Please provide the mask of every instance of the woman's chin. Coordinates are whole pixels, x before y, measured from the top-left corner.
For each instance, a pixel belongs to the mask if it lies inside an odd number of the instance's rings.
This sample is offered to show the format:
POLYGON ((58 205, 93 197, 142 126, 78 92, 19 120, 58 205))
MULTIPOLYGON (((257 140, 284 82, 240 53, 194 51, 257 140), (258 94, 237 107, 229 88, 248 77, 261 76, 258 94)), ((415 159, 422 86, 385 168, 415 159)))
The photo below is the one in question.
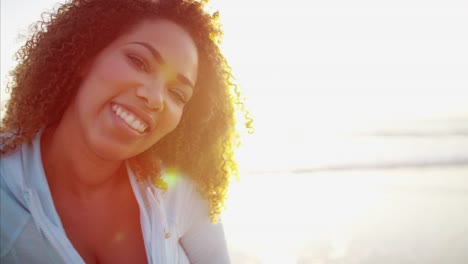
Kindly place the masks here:
POLYGON ((126 160, 138 154, 139 153, 136 153, 130 152, 128 146, 119 146, 116 144, 105 144, 101 143, 99 144, 95 144, 93 148, 92 148, 94 153, 101 159, 107 161, 112 161, 117 162, 126 160))

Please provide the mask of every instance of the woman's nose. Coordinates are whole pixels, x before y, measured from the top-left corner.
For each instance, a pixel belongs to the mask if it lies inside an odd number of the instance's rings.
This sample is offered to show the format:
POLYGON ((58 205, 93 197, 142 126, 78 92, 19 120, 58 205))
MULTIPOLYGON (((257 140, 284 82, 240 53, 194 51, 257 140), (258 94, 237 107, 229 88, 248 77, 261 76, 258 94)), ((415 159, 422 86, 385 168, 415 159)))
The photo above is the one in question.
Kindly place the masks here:
POLYGON ((138 88, 137 89, 136 94, 140 99, 144 101, 145 105, 145 106, 154 111, 158 111, 159 112, 163 110, 164 108, 164 85, 163 83, 158 81, 147 85, 143 85, 138 88))

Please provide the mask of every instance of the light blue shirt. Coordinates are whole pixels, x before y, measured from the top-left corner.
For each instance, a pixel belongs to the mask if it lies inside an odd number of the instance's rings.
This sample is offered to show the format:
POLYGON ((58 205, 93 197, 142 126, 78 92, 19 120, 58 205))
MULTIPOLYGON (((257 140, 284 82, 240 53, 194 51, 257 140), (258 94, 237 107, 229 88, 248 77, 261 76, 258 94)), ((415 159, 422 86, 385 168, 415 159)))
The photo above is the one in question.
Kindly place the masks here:
MULTIPOLYGON (((0 263, 85 263, 67 237, 59 216, 55 208, 42 164, 40 146, 41 133, 38 133, 31 144, 24 144, 13 152, 1 157, 0 164, 0 236, 0 263)), ((222 223, 212 224, 209 219, 208 203, 196 191, 191 181, 182 178, 172 187, 168 191, 163 192, 147 182, 137 182, 136 177, 127 165, 128 173, 132 187, 140 209, 140 220, 148 262, 153 264, 180 263, 229 263, 229 259, 222 223)))

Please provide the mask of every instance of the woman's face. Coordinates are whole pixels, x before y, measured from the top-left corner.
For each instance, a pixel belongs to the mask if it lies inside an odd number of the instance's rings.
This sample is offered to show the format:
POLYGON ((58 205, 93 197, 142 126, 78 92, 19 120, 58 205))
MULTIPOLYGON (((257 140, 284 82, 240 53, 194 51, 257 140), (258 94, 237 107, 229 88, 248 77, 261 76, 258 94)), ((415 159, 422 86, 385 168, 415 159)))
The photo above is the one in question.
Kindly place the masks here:
POLYGON ((92 151, 102 158, 110 160, 120 160, 132 157, 146 150, 174 129, 180 121, 185 105, 192 95, 197 76, 198 66, 198 55, 196 46, 189 34, 181 27, 169 20, 152 20, 143 22, 135 27, 129 32, 121 36, 99 53, 83 74, 83 80, 75 98, 69 107, 64 117, 72 118, 78 132, 78 136, 82 135, 85 143, 92 151))

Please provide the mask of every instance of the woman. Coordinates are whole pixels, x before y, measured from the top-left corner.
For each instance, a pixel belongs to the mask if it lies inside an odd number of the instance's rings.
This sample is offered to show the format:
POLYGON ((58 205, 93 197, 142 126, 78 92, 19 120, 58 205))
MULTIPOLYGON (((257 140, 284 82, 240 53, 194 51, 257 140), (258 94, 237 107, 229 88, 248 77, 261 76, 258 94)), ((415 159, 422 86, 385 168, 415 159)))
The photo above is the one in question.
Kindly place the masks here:
POLYGON ((17 53, 19 64, 12 73, 11 94, 1 128, 2 137, 1 188, 1 263, 229 263, 229 258, 221 224, 215 222, 223 207, 230 176, 237 174, 233 153, 238 135, 235 130, 235 110, 244 110, 238 90, 231 82, 231 71, 218 47, 221 32, 216 13, 212 16, 205 11, 205 3, 183 0, 158 1, 142 0, 75 0, 61 6, 49 19, 38 23, 31 38, 17 53))

